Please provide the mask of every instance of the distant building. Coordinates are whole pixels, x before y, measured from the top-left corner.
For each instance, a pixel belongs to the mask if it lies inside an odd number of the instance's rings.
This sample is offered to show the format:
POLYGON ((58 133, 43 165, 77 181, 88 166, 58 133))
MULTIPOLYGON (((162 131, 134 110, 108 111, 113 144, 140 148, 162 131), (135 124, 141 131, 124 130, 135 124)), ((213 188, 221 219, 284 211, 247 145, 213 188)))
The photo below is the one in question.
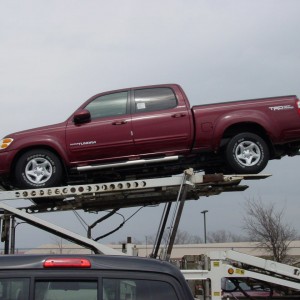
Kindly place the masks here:
MULTIPOLYGON (((263 247, 258 247, 258 244, 254 242, 238 242, 234 243, 229 243, 188 244, 178 245, 174 245, 171 257, 172 260, 181 260, 185 256, 196 256, 204 254, 207 254, 212 251, 218 251, 233 250, 250 255, 272 259, 263 247)), ((89 250, 74 244, 45 244, 37 248, 25 251, 21 251, 27 254, 40 254, 44 253, 55 254, 82 254, 91 253, 91 250, 89 250)), ((138 256, 145 257, 150 256, 153 245, 134 245, 134 254, 138 256)), ((290 246, 289 255, 292 256, 295 261, 300 261, 300 240, 291 242, 290 246)), ((122 245, 113 245, 108 246, 116 250, 122 251, 122 245)), ((162 247, 159 252, 163 251, 162 247)))

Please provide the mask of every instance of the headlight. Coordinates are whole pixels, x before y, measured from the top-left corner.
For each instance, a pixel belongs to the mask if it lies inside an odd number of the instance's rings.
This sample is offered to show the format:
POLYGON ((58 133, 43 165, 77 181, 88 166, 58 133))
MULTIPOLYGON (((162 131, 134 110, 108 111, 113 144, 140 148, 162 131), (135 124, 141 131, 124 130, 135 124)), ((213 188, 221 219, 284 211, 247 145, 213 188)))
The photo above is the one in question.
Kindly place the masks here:
POLYGON ((0 150, 6 149, 13 141, 13 139, 11 138, 5 138, 1 140, 0 143, 0 150))

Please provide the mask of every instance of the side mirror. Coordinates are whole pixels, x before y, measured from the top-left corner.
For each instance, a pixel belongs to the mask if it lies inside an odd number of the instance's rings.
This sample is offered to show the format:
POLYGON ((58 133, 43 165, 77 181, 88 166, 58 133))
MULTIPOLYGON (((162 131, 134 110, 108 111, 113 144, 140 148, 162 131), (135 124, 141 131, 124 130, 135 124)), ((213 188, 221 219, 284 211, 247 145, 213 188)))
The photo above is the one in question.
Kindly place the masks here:
POLYGON ((79 111, 74 114, 73 120, 75 124, 78 124, 87 123, 91 121, 91 116, 89 111, 85 109, 84 109, 80 111, 79 111))

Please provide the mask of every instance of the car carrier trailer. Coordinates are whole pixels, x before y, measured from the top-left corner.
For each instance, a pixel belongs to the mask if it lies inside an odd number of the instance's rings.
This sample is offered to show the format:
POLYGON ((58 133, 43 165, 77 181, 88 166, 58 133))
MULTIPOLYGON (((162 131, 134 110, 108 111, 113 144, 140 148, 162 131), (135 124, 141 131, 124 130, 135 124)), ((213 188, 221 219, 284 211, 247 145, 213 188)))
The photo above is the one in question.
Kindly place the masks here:
MULTIPOLYGON (((16 218, 70 241, 92 250, 95 254, 114 255, 125 255, 125 254, 101 244, 90 238, 82 236, 44 220, 36 216, 39 213, 75 210, 82 210, 86 212, 93 212, 102 210, 165 203, 165 207, 158 229, 157 237, 151 254, 152 258, 158 258, 158 249, 160 249, 161 237, 167 225, 172 205, 174 212, 169 228, 172 228, 165 249, 162 259, 170 260, 171 252, 184 204, 187 199, 198 199, 202 196, 218 195, 225 192, 243 191, 249 187, 240 183, 244 180, 256 180, 266 178, 271 175, 227 175, 219 174, 205 175, 194 173, 192 169, 188 169, 182 175, 156 179, 132 180, 94 184, 77 185, 48 188, 42 188, 26 190, 0 191, 0 211, 2 215, 2 234, 1 238, 4 243, 5 253, 14 253, 14 228, 13 224, 16 218), (17 208, 7 204, 20 199, 31 200, 32 205, 17 208)), ((186 280, 206 280, 208 287, 203 299, 217 300, 222 299, 221 278, 253 278, 273 285, 277 285, 300 290, 300 269, 290 266, 258 258, 233 251, 213 252, 205 256, 205 270, 182 270, 186 280)), ((133 254, 132 244, 127 244, 127 255, 133 254)))
MULTIPOLYGON (((198 173, 194 173, 192 169, 188 169, 182 175, 162 178, 141 180, 133 180, 113 182, 45 188, 5 191, 0 191, 0 208, 3 214, 2 218, 7 232, 2 233, 2 239, 5 244, 6 253, 8 253, 9 243, 9 239, 12 233, 14 240, 14 232, 8 232, 12 229, 11 223, 14 217, 18 218, 31 224, 72 241, 88 247, 87 238, 83 237, 82 243, 78 235, 36 217, 35 214, 39 213, 75 210, 83 210, 86 212, 92 212, 110 209, 138 206, 144 206, 163 203, 168 207, 168 213, 164 213, 163 220, 164 226, 161 226, 160 231, 164 231, 170 212, 171 206, 173 202, 177 203, 175 209, 181 206, 181 212, 177 211, 176 223, 178 228, 181 213, 186 199, 197 199, 201 196, 217 195, 224 192, 239 191, 243 191, 249 187, 240 183, 242 180, 266 178, 270 175, 225 175, 221 174, 203 175, 198 173), (21 199, 29 200, 34 204, 24 207, 15 208, 5 203, 21 199)), ((94 243, 90 248, 98 252, 105 254, 112 254, 106 249, 97 249, 94 243)), ((172 235, 175 235, 177 228, 172 227, 175 229, 172 235)), ((170 245, 169 254, 172 248, 170 245)))

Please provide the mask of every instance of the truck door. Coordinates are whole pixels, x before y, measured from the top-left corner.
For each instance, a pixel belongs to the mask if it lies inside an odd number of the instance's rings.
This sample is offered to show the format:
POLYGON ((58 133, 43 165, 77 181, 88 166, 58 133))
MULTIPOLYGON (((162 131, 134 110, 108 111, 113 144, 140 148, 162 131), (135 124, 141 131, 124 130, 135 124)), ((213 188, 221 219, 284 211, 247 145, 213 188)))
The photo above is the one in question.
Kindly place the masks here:
POLYGON ((96 98, 84 108, 89 111, 91 115, 91 121, 83 124, 75 124, 74 122, 70 121, 67 127, 66 134, 66 140, 72 162, 91 162, 111 158, 122 158, 132 154, 133 150, 133 141, 131 131, 131 117, 129 113, 128 95, 128 91, 124 91, 115 93, 103 95, 96 98))
POLYGON ((183 104, 179 104, 177 99, 172 89, 167 87, 157 87, 155 88, 136 89, 133 91, 132 118, 132 126, 134 142, 136 146, 137 153, 142 154, 156 154, 163 153, 165 154, 177 152, 187 152, 191 144, 191 132, 189 115, 187 107, 183 104))

